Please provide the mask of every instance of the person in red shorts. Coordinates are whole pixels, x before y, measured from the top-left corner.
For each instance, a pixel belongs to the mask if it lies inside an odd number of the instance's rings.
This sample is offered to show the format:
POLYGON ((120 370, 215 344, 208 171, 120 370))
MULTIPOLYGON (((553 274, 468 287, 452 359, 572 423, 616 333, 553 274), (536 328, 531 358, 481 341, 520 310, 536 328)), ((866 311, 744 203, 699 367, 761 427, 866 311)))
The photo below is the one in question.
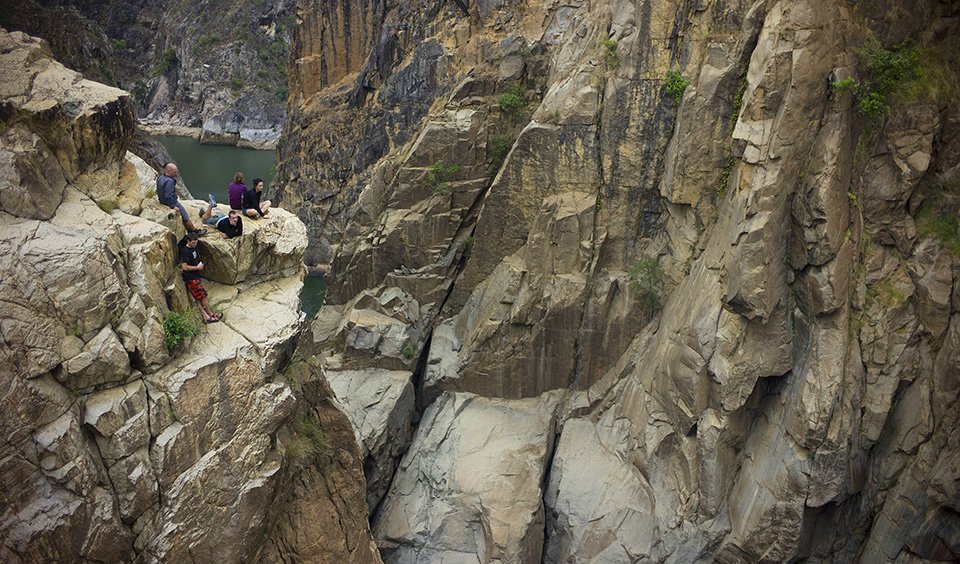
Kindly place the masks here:
POLYGON ((213 312, 209 306, 207 294, 200 281, 199 271, 203 270, 204 264, 200 261, 197 251, 199 236, 194 232, 188 232, 186 236, 186 245, 180 250, 180 262, 183 279, 189 292, 199 305, 205 323, 219 322, 223 314, 213 312))

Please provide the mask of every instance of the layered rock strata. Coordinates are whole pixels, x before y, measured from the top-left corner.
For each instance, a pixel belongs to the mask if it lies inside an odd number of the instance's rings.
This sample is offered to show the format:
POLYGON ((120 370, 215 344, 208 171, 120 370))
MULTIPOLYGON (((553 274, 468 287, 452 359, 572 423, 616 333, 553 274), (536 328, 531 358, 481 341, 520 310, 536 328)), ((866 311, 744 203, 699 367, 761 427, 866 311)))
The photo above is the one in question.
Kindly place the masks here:
MULTIPOLYGON (((420 12, 403 2, 353 12, 303 1, 286 143, 280 147, 282 201, 296 203, 311 241, 307 262, 329 263, 327 303, 313 324, 314 360, 330 370, 367 374, 408 370, 422 418, 405 455, 391 454, 398 471, 374 515, 374 532, 386 562, 439 558, 491 561, 896 561, 957 559, 955 434, 958 300, 956 238, 958 141, 956 7, 933 0, 909 11, 894 3, 727 2, 455 3, 420 12), (544 529, 499 514, 482 501, 504 488, 499 446, 477 440, 487 454, 461 483, 460 439, 490 428, 525 429, 523 404, 557 397, 555 433, 517 433, 523 452, 550 461, 540 478, 508 480, 517 501, 542 503, 544 529), (890 112, 871 120, 862 108, 863 92, 830 85, 878 81, 869 51, 903 42, 921 48, 914 63, 943 79, 944 89, 889 98, 890 112), (524 540, 495 533, 502 521, 524 540)), ((359 437, 378 435, 366 426, 362 408, 346 402, 359 437)), ((368 479, 384 459, 368 455, 368 479)))
POLYGON ((134 111, 127 92, 91 82, 53 60, 45 43, 22 34, 0 31, 0 65, 7 73, 0 99, 0 244, 2 248, 0 380, 0 427, 5 447, 0 462, 0 560, 7 562, 74 561, 284 561, 294 554, 317 561, 346 561, 361 548, 374 561, 358 452, 347 418, 329 406, 333 394, 321 385, 294 391, 280 371, 289 369, 303 321, 299 305, 306 237, 302 222, 278 208, 269 221, 252 222, 241 237, 227 242, 205 237, 200 252, 220 266, 240 265, 223 282, 204 281, 212 307, 225 313, 222 322, 202 326, 183 284, 176 259, 183 226, 179 216, 155 201, 153 169, 125 149, 133 137, 134 111), (312 503, 326 511, 312 515, 294 538, 280 533, 278 516, 296 512, 295 503, 312 503), (174 312, 200 328, 172 347, 174 312), (328 484, 293 499, 308 474, 328 484), (331 445, 322 440, 322 431, 347 438, 331 445), (319 469, 321 458, 347 461, 319 469), (249 252, 258 263, 251 267, 239 255, 249 252), (356 540, 353 546, 336 543, 341 536, 356 540))

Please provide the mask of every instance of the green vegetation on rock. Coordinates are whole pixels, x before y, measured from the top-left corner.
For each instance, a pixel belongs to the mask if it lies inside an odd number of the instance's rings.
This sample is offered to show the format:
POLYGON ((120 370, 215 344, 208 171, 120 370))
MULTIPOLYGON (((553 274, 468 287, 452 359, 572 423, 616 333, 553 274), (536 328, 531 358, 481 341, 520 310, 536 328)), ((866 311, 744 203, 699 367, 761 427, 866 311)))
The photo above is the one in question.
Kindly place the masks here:
POLYGON ((154 64, 153 71, 153 76, 161 76, 171 71, 175 67, 179 60, 177 53, 172 47, 161 52, 158 56, 157 62, 154 64))
POLYGON ((619 63, 619 58, 617 52, 617 48, 618 44, 616 40, 609 39, 602 42, 602 44, 605 49, 604 57, 607 65, 610 68, 616 68, 619 63))
POLYGON ((683 95, 690 82, 679 73, 674 71, 668 71, 665 84, 666 93, 673 98, 677 106, 681 103, 683 95))
POLYGON ((955 255, 960 256, 960 220, 957 215, 960 210, 960 196, 956 193, 960 187, 960 181, 952 181, 940 187, 941 192, 924 202, 916 218, 917 231, 919 236, 929 238, 934 238, 940 241, 944 247, 955 255))
POLYGON ((427 171, 422 180, 423 184, 431 189, 435 195, 445 196, 452 193, 452 187, 449 182, 460 170, 460 165, 454 165, 446 166, 441 161, 430 166, 427 171))
POLYGON ((190 314, 185 314, 170 310, 163 322, 164 341, 168 351, 173 351, 187 338, 199 334, 199 331, 190 314))
POLYGON ((643 307, 650 314, 661 306, 660 295, 664 280, 664 273, 657 257, 644 257, 630 265, 628 272, 631 282, 631 286, 638 294, 638 298, 643 307))
POLYGON ((519 114, 527 105, 523 86, 519 83, 515 83, 508 86, 504 91, 499 98, 499 108, 505 113, 515 116, 519 114))
POLYGON ((835 92, 840 93, 850 91, 855 94, 858 111, 868 120, 874 122, 882 121, 889 112, 890 104, 894 98, 915 92, 916 85, 925 76, 921 64, 921 49, 908 47, 906 42, 901 42, 886 50, 874 42, 863 51, 862 56, 865 61, 864 78, 860 83, 851 77, 834 82, 830 85, 835 92))

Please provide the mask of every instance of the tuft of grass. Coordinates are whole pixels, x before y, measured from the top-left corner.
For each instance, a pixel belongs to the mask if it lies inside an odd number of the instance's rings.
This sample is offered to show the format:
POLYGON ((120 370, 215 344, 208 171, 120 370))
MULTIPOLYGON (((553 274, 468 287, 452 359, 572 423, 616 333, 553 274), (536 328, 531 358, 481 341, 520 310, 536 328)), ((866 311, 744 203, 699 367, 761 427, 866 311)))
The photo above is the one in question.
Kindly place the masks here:
MULTIPOLYGON (((954 186, 949 185, 941 188, 943 192, 925 201, 918 213, 916 219, 917 232, 920 237, 938 239, 944 247, 955 255, 960 257, 960 220, 958 216, 960 205, 956 197, 949 198, 946 191, 952 187, 955 191, 960 185, 954 186)), ((953 184, 958 184, 955 180, 953 184)))
POLYGON ((664 273, 657 257, 644 257, 630 265, 628 271, 631 281, 631 287, 638 292, 639 300, 645 310, 650 313, 657 310, 661 306, 660 295, 664 280, 664 273))
POLYGON ((681 103, 683 95, 688 85, 689 87, 689 81, 683 77, 680 73, 673 71, 669 71, 667 74, 665 84, 666 93, 673 98, 677 106, 681 103))
POLYGON ((164 341, 168 351, 174 351, 186 338, 200 334, 199 330, 195 324, 191 315, 174 311, 170 311, 165 318, 163 323, 164 341))
POLYGON ((327 468, 332 460, 333 450, 329 440, 325 434, 319 421, 307 412, 301 411, 292 421, 289 427, 292 434, 291 440, 285 445, 291 460, 301 466, 318 466, 323 470, 327 468))
POLYGON ((127 47, 127 43, 125 39, 113 39, 111 43, 115 51, 116 50, 122 50, 127 47))
POLYGON ((452 193, 452 187, 449 182, 460 170, 460 165, 454 165, 446 166, 441 161, 430 166, 422 181, 424 185, 431 189, 435 195, 444 196, 448 195, 452 193))
POLYGON ((888 309, 899 307, 906 303, 907 299, 905 295, 895 286, 892 280, 888 279, 884 279, 867 288, 866 299, 870 302, 876 301, 888 309))
POLYGON ((117 201, 110 199, 105 199, 97 202, 98 207, 107 214, 111 214, 118 206, 117 201))

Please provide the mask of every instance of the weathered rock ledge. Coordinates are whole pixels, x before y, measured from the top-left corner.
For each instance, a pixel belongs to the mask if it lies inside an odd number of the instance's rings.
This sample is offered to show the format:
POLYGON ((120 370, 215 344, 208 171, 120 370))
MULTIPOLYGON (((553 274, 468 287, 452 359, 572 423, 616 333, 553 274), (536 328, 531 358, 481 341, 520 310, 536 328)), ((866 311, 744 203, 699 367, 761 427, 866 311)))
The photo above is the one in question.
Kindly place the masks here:
MULTIPOLYGON (((0 513, 0 560, 7 562, 66 561, 217 561, 280 560, 292 553, 308 558, 318 538, 340 534, 354 539, 350 547, 331 542, 323 554, 335 560, 347 558, 363 546, 373 555, 364 501, 362 472, 349 463, 358 453, 351 434, 322 456, 346 459, 326 475, 336 483, 311 495, 334 497, 341 503, 303 529, 308 538, 280 539, 276 516, 293 507, 294 471, 318 473, 318 461, 297 455, 316 433, 309 429, 350 429, 342 413, 320 406, 332 393, 297 394, 281 373, 290 363, 301 332, 303 315, 299 306, 306 238, 303 224, 294 215, 275 208, 269 220, 247 221, 242 237, 223 241, 212 233, 202 240, 201 251, 211 268, 205 282, 212 307, 225 313, 222 322, 203 325, 184 287, 176 257, 183 229, 179 216, 155 201, 153 169, 125 150, 133 135, 134 115, 126 92, 89 82, 52 60, 44 44, 23 34, 0 32, 0 66, 8 73, 0 94, 0 255, 2 316, 0 323, 0 430, 6 447, 0 463, 0 486, 6 494, 0 513), (171 349, 166 344, 164 322, 175 311, 199 324, 199 333, 171 349), (294 418, 307 428, 290 426, 294 418)), ((185 202, 195 213, 201 202, 185 202)))

